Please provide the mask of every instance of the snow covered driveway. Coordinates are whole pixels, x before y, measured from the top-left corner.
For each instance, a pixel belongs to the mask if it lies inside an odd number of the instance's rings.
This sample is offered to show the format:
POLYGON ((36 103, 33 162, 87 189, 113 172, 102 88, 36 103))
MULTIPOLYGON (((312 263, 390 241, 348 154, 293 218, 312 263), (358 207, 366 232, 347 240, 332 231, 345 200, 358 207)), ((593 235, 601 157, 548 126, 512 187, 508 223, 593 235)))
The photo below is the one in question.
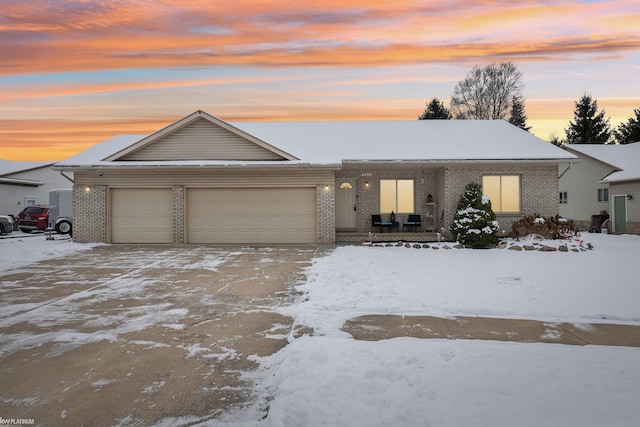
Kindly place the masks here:
POLYGON ((27 238, 20 245, 16 239, 0 241, 0 248, 15 268, 0 274, 0 416, 5 419, 34 419, 35 423, 45 425, 148 425, 160 422, 171 424, 190 419, 207 420, 226 410, 253 398, 254 384, 242 377, 241 372, 257 366, 248 356, 267 356, 281 349, 291 336, 302 333, 294 330, 291 318, 274 312, 277 307, 291 303, 293 285, 304 279, 301 272, 315 254, 316 247, 226 250, 206 247, 127 246, 79 245, 69 242, 49 242, 40 236, 27 238), (31 265, 25 261, 30 254, 46 254, 43 261, 31 265), (26 246, 28 250, 20 258, 19 251, 26 246))

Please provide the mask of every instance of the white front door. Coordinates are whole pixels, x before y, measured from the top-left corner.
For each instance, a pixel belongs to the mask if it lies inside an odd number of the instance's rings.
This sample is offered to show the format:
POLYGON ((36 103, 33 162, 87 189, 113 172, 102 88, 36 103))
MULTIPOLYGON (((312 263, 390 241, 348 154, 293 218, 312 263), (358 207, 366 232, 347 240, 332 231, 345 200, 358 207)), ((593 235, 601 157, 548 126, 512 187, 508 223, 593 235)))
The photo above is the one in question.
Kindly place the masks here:
POLYGON ((356 202, 357 198, 356 179, 336 179, 335 193, 336 203, 335 202, 336 216, 336 229, 343 230, 355 230, 356 226, 356 202))

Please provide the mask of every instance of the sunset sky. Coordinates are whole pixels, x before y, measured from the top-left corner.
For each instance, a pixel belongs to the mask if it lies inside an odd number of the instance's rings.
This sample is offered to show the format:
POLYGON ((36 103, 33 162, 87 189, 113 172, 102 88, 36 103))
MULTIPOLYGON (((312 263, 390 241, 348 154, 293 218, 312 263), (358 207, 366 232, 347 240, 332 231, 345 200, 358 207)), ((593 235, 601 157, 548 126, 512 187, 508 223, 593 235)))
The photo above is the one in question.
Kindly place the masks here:
POLYGON ((546 140, 552 133, 562 138, 573 113, 574 102, 586 92, 596 99, 614 126, 632 117, 634 108, 640 108, 640 0, 603 1, 529 0, 370 1, 352 0, 283 1, 249 0, 222 1, 134 0, 0 0, 0 159, 28 161, 62 160, 119 133, 149 134, 200 108, 226 121, 267 120, 363 120, 416 119, 433 96, 447 103, 456 84, 476 65, 512 60, 523 74, 526 112, 534 134, 546 140))

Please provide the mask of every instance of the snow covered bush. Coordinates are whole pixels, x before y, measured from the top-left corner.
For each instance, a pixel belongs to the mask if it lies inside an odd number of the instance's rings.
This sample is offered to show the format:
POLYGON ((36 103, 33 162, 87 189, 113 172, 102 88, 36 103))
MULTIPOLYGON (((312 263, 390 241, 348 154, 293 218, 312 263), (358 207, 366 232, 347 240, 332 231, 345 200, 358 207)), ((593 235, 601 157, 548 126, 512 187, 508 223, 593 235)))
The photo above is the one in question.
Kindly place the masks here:
POLYGON ((563 218, 558 216, 543 217, 537 214, 525 216, 518 221, 514 222, 509 237, 513 238, 517 240, 524 237, 533 235, 542 239, 564 239, 573 237, 579 234, 579 228, 572 220, 563 218))
POLYGON ((498 223, 496 220, 496 216, 491 207, 491 203, 487 195, 483 195, 480 184, 474 183, 470 183, 466 185, 464 193, 460 197, 450 230, 455 240, 464 245, 473 248, 486 248, 494 246, 498 243, 498 223))

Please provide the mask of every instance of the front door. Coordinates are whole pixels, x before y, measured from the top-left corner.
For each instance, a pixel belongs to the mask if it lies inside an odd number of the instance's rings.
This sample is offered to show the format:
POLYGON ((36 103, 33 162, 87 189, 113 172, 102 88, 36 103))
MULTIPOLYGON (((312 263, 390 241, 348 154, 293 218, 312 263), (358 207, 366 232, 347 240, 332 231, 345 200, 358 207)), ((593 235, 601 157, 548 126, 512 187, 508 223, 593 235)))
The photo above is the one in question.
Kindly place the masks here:
POLYGON ((356 181, 355 179, 338 179, 336 182, 335 196, 336 200, 335 206, 336 212, 336 229, 343 230, 355 230, 356 226, 356 202, 357 198, 356 181))
POLYGON ((625 195, 613 195, 613 231, 617 233, 622 233, 626 232, 626 226, 627 196, 625 195))

